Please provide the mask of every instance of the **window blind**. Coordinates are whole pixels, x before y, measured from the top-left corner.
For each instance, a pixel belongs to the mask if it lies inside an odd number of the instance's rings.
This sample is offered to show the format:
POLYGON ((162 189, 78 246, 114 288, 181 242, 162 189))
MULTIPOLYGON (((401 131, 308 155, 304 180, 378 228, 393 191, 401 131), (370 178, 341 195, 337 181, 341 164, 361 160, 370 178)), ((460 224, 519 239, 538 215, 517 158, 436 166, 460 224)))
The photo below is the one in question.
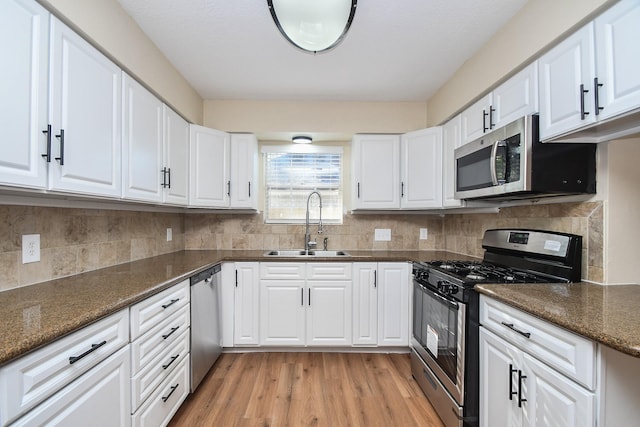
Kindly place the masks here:
MULTIPOLYGON (((267 150, 264 154, 265 190, 265 221, 276 223, 300 223, 305 221, 307 199, 311 192, 316 191, 322 195, 322 218, 324 223, 342 223, 342 153, 317 152, 309 153, 281 152, 271 152, 267 150)), ((318 222, 319 210, 319 200, 314 195, 310 202, 310 220, 314 223, 318 222)))

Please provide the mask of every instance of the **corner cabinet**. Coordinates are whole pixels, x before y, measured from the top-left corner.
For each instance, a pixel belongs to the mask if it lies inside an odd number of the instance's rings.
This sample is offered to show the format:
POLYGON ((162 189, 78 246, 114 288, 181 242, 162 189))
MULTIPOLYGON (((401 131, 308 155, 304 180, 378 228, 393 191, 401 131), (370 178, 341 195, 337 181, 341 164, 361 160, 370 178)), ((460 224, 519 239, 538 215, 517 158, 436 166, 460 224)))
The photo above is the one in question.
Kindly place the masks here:
MULTIPOLYGON (((542 140, 573 141, 572 132, 640 108, 640 48, 637 41, 640 37, 640 3, 636 0, 622 0, 561 42, 540 58, 540 136, 542 140)), ((577 141, 601 142, 595 131, 592 135, 585 135, 577 141)), ((626 135, 633 131, 612 135, 608 135, 609 139, 626 135)))
POLYGON ((190 191, 189 204, 195 207, 257 209, 256 179, 257 175, 257 140, 254 134, 233 134, 197 125, 190 125, 190 178, 189 187, 190 191))

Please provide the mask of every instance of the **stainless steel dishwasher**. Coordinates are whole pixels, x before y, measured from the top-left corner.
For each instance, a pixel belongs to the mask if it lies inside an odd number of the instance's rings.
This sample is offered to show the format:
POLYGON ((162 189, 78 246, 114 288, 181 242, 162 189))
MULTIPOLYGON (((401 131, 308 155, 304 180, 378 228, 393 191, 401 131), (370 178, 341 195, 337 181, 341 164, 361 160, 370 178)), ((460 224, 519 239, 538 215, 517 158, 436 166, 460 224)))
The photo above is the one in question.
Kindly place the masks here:
POLYGON ((219 356, 222 350, 221 340, 220 313, 220 277, 221 265, 218 264, 191 277, 190 281, 191 285, 191 392, 193 393, 219 356))

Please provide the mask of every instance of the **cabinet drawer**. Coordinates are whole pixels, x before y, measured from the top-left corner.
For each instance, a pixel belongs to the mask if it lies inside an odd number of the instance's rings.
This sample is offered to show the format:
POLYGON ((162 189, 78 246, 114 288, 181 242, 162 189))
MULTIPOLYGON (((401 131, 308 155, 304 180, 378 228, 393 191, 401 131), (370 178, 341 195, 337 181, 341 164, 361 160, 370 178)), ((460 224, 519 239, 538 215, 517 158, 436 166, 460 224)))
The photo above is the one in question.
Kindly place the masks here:
POLYGON ((138 339, 132 342, 132 375, 136 375, 140 370, 169 348, 181 335, 182 331, 188 329, 190 325, 190 304, 181 308, 180 310, 138 339))
POLYGON ((133 341, 173 314, 190 301, 190 290, 189 281, 188 279, 155 295, 148 298, 130 308, 131 312, 131 340, 133 341))
POLYGON ((178 365, 171 374, 156 390, 152 395, 133 416, 133 426, 138 427, 158 427, 167 425, 186 397, 189 392, 189 383, 190 379, 189 374, 189 357, 185 357, 178 365))
POLYGON ((152 361, 143 367, 136 375, 131 378, 131 393, 132 405, 131 409, 134 413, 137 409, 166 377, 171 374, 174 369, 190 351, 190 336, 189 329, 185 329, 181 334, 166 350, 162 352, 152 361))
POLYGON ((487 297, 481 294, 480 303, 480 324, 508 340, 530 354, 591 390, 595 390, 595 372, 596 344, 591 341, 520 310, 487 297))
POLYGON ((38 404, 102 361, 129 342, 129 321, 128 310, 123 310, 88 326, 68 336, 54 342, 3 367, 0 371, 0 425, 4 425, 38 404), (71 362, 71 357, 78 357, 77 361, 71 362))
POLYGON ((352 276, 352 263, 336 263, 330 262, 328 263, 307 263, 307 279, 314 280, 351 280, 352 276))
POLYGON ((18 420, 11 426, 82 426, 86 425, 99 426, 127 426, 131 425, 129 390, 129 346, 123 348, 64 388, 18 420), (92 421, 88 422, 88 414, 92 421))
POLYGON ((289 262, 285 263, 279 262, 264 262, 260 264, 260 279, 287 280, 305 280, 305 262, 289 262))

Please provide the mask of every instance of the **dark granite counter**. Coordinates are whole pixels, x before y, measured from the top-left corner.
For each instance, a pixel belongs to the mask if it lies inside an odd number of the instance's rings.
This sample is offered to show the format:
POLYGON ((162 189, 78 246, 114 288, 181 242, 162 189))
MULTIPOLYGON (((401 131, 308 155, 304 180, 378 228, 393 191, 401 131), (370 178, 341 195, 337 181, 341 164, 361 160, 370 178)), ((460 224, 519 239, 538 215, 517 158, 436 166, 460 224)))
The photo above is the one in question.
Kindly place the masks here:
POLYGON ((320 257, 306 258, 266 257, 263 251, 213 251, 199 250, 177 252, 123 264, 28 286, 0 292, 0 326, 3 332, 0 336, 0 365, 38 348, 167 288, 218 262, 229 261, 242 261, 355 262, 362 261, 385 262, 422 261, 440 259, 474 259, 443 251, 349 251, 351 256, 324 258, 320 257))
POLYGON ((476 290, 491 297, 600 343, 632 356, 640 357, 640 285, 618 285, 604 286, 581 282, 570 284, 536 284, 476 285, 476 290))

